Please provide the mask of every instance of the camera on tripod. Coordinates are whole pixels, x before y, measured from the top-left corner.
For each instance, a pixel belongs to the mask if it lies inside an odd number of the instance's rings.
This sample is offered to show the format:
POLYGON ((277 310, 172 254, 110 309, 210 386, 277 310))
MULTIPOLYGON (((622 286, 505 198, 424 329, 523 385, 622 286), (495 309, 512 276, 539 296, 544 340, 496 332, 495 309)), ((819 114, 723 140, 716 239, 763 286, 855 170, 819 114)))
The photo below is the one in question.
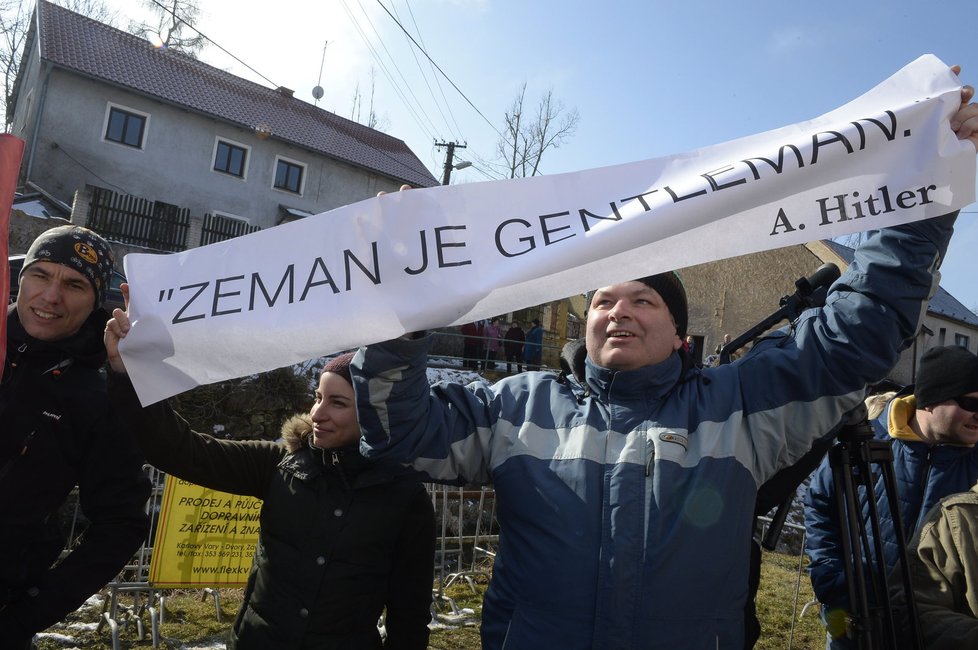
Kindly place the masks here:
MULTIPOLYGON (((774 550, 798 486, 817 468, 827 451, 832 472, 837 519, 844 524, 840 542, 842 550, 851 611, 846 622, 847 635, 860 650, 878 650, 898 647, 896 619, 889 598, 889 587, 877 504, 876 477, 881 476, 888 499, 905 593, 911 647, 922 648, 908 566, 907 548, 894 475, 892 449, 887 441, 876 439, 864 405, 860 404, 848 417, 836 436, 827 435, 817 442, 808 453, 791 466, 782 470, 759 488, 755 515, 762 515, 778 505, 762 544, 768 550, 774 550)), ((778 310, 723 347, 720 352, 719 364, 729 363, 733 353, 755 340, 783 320, 793 323, 807 309, 824 305, 829 286, 841 275, 836 265, 824 264, 809 277, 796 280, 796 293, 782 298, 778 310)), ((759 578, 759 561, 754 560, 758 565, 751 567, 752 577, 759 578)))

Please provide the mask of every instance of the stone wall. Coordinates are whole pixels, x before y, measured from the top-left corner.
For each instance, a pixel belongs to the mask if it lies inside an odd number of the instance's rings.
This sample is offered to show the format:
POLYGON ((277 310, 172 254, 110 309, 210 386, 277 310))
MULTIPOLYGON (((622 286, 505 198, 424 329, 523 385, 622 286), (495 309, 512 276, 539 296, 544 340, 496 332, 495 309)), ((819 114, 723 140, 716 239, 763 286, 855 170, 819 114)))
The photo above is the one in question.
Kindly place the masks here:
POLYGON ((795 292, 794 281, 801 277, 810 275, 823 262, 807 248, 799 245, 737 257, 685 268, 679 271, 687 291, 689 306, 688 334, 704 337, 704 356, 711 354, 727 333, 735 338, 778 309, 781 297, 795 292))
POLYGON ((11 255, 25 253, 36 237, 48 229, 69 224, 71 222, 55 217, 46 218, 27 215, 20 210, 14 209, 11 214, 8 232, 8 250, 11 255))

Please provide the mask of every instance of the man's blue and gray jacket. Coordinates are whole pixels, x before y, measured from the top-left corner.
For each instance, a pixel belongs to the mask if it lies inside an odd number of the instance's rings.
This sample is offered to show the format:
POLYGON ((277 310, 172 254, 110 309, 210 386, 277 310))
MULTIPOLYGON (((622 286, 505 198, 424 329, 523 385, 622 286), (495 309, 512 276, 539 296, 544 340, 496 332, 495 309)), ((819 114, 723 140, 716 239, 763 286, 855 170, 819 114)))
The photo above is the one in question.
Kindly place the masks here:
POLYGON ((494 484, 501 537, 481 620, 484 649, 741 648, 744 642, 743 620, 754 504, 758 486, 777 471, 795 462, 864 398, 866 384, 882 380, 915 334, 938 279, 936 271, 950 235, 954 214, 872 233, 856 253, 853 264, 831 289, 824 309, 806 311, 794 326, 735 363, 711 369, 685 369, 677 353, 662 363, 631 371, 614 371, 586 362, 586 386, 545 371, 507 377, 492 386, 443 383, 428 387, 425 358, 431 339, 397 340, 362 348, 355 358, 353 371, 365 455, 407 461, 435 482, 494 484))

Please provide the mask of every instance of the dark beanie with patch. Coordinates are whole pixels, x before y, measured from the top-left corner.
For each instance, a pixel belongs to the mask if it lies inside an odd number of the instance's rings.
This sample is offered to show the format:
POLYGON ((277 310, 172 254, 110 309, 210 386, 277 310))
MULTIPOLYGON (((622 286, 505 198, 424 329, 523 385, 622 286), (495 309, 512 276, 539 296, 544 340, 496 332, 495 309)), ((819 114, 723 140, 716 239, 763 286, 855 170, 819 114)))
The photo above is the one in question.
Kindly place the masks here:
POLYGON ((355 354, 354 352, 348 352, 335 357, 327 362, 323 368, 322 373, 330 372, 342 376, 349 384, 353 385, 350 369, 350 366, 355 354))
POLYGON ((114 260, 110 246, 106 240, 92 230, 80 226, 66 225, 47 230, 37 237, 31 245, 26 254, 21 274, 30 266, 38 262, 50 262, 68 267, 83 274, 94 289, 96 310, 104 303, 111 279, 114 260))
POLYGON ((932 347, 922 355, 916 379, 914 393, 918 408, 940 403, 965 394, 978 392, 978 356, 960 346, 932 347))

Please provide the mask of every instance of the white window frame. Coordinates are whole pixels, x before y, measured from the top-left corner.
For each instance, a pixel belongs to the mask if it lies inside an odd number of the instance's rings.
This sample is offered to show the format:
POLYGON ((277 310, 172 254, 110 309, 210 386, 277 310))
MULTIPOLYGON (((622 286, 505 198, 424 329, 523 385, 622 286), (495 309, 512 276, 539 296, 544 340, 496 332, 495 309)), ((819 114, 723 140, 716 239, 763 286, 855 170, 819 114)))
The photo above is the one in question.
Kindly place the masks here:
POLYGON ((128 106, 112 102, 107 102, 103 122, 101 134, 101 138, 103 142, 116 146, 122 147, 126 150, 131 151, 146 151, 149 138, 151 114, 132 108, 128 106), (143 137, 139 147, 137 147, 106 138, 109 121, 113 108, 145 118, 144 119, 143 137))
POLYGON ((248 145, 223 136, 217 135, 215 138, 211 156, 209 162, 208 167, 211 172, 219 175, 224 178, 228 178, 246 182, 248 176, 252 154, 252 147, 248 145), (245 159, 241 177, 236 175, 215 169, 216 156, 218 147, 221 142, 240 148, 245 150, 245 159))
POLYGON ((276 155, 272 171, 271 188, 276 191, 284 193, 290 196, 303 196, 309 168, 308 164, 299 161, 282 155, 276 155), (286 188, 276 187, 275 182, 278 165, 280 161, 302 168, 302 177, 299 186, 298 191, 294 192, 286 188))

